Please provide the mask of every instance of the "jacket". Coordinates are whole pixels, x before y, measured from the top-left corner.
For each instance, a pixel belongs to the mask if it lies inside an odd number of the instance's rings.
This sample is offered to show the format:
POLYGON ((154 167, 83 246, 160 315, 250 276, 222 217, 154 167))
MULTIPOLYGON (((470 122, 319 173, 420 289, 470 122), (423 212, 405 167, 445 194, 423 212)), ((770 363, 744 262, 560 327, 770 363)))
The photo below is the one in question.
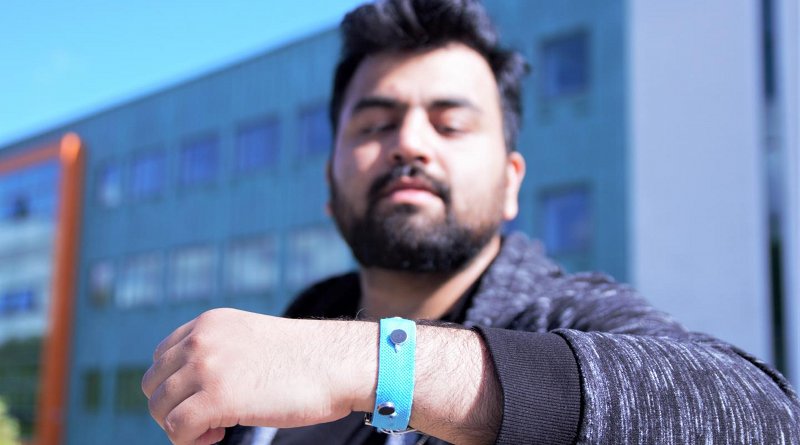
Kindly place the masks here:
MULTIPOLYGON (((707 443, 800 444, 800 400, 784 378, 767 364, 737 348, 705 334, 689 332, 668 315, 650 306, 631 288, 599 273, 566 274, 544 255, 536 243, 519 233, 505 237, 499 254, 476 285, 463 324, 480 332, 491 354, 503 395, 503 414, 496 444, 678 444, 707 443)), ((358 276, 353 273, 326 280, 303 292, 288 309, 285 315, 298 318, 355 316, 359 294, 358 276)), ((312 443, 313 437, 326 437, 325 443, 378 443, 370 428, 362 425, 363 415, 354 414, 331 424, 280 430, 272 444, 312 443)), ((224 444, 237 443, 234 437, 247 435, 247 429, 231 430, 224 444)), ((433 445, 445 443, 433 438, 424 443, 433 445)))

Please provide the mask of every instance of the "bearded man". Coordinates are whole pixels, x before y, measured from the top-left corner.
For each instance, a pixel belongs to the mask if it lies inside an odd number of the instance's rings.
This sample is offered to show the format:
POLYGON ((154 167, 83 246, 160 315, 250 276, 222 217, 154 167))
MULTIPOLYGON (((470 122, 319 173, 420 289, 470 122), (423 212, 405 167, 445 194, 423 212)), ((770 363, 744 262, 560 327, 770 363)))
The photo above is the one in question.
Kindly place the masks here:
POLYGON ((516 217, 519 188, 525 174, 524 158, 514 149, 520 121, 520 81, 526 66, 518 54, 500 48, 486 12, 472 0, 390 0, 362 6, 349 14, 342 23, 343 51, 336 73, 330 108, 336 138, 328 169, 331 213, 360 266, 358 271, 316 284, 297 298, 282 318, 226 309, 209 311, 177 329, 159 345, 141 387, 149 399, 151 414, 175 444, 313 444, 456 443, 460 444, 685 443, 798 443, 798 399, 783 377, 764 363, 717 339, 691 332, 647 304, 630 289, 600 274, 566 275, 521 234, 500 235, 501 224, 516 217))

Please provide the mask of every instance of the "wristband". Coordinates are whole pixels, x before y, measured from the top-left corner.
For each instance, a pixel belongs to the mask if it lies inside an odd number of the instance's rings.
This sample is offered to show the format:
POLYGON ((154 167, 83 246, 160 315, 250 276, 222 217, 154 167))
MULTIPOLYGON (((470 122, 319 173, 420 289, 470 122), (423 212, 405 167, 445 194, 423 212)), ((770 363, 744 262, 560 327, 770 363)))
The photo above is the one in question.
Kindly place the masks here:
POLYGON ((365 424, 373 426, 383 433, 393 434, 409 432, 415 430, 408 428, 412 408, 415 373, 416 325, 414 321, 396 317, 380 320, 378 368, 378 379, 376 393, 375 405, 372 413, 366 415, 365 424))

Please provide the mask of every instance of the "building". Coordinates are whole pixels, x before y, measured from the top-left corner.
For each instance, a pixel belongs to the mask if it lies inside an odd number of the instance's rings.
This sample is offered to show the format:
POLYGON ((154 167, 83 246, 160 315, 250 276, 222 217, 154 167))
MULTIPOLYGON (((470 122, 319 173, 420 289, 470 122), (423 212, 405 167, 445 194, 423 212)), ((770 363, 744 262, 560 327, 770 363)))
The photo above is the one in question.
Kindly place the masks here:
MULTIPOLYGON (((763 86, 765 28, 757 18, 767 15, 755 1, 733 6, 723 0, 711 1, 702 12, 690 5, 618 0, 601 4, 503 1, 487 4, 507 43, 521 51, 535 68, 525 85, 525 115, 519 148, 528 161, 528 175, 521 191, 521 215, 508 226, 541 238, 549 253, 571 270, 598 269, 637 285, 649 299, 695 329, 713 333, 773 362, 790 359, 795 370, 798 358, 784 353, 800 344, 779 322, 786 308, 800 305, 795 294, 780 292, 774 297, 771 270, 786 267, 770 258, 764 135, 767 101, 763 86)), ((166 443, 166 438, 147 413, 139 382, 157 343, 180 324, 213 307, 225 306, 278 314, 296 291, 315 279, 352 268, 355 264, 325 213, 324 168, 331 142, 326 110, 332 68, 339 50, 336 31, 328 30, 289 45, 35 135, 0 149, 0 163, 58 140, 69 131, 80 137, 85 164, 71 321, 72 329, 62 435, 64 443, 166 443)), ((23 307, 0 315, 17 324, 24 317, 40 319, 48 299, 35 306, 13 289, 9 260, 0 264, 0 307, 23 307)), ((21 222, 38 206, 18 203, 17 194, 5 196, 0 242, 5 246, 20 242, 21 222)), ((32 234, 31 251, 47 252, 53 228, 32 234)), ((57 197, 52 181, 42 196, 57 197)), ((11 176, 0 176, 4 188, 11 176)))

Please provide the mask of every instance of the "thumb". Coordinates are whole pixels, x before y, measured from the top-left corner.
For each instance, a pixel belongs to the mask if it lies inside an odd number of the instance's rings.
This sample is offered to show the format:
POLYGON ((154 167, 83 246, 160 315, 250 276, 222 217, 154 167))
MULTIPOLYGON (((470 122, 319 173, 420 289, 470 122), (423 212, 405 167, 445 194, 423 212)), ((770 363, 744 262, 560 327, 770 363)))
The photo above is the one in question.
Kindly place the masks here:
POLYGON ((225 435, 225 428, 214 428, 207 431, 202 435, 195 441, 195 445, 211 445, 221 441, 225 435))

